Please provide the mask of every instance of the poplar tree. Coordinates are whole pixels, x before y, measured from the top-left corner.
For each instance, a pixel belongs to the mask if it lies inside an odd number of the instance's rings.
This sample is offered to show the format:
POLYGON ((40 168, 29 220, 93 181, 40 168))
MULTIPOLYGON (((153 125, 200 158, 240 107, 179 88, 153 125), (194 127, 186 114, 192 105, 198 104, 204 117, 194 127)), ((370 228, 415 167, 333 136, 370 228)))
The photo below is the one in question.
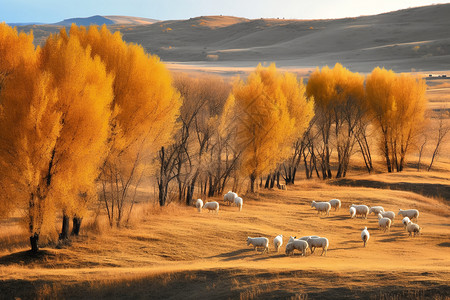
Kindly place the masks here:
POLYGON ((111 111, 110 106, 113 97, 112 88, 113 78, 107 72, 104 65, 99 58, 92 58, 90 50, 82 47, 76 37, 66 38, 61 35, 51 35, 42 49, 37 51, 35 63, 21 61, 12 73, 8 76, 0 94, 1 111, 0 124, 0 160, 1 168, 0 179, 2 190, 1 201, 11 203, 10 211, 18 208, 24 210, 30 235, 30 243, 33 252, 37 252, 39 237, 54 230, 56 208, 72 213, 79 210, 78 191, 91 189, 106 152, 106 140, 108 136, 111 111))
POLYGON ((302 135, 313 115, 313 101, 308 101, 304 93, 304 88, 295 75, 288 73, 282 73, 277 70, 274 63, 268 67, 259 66, 248 77, 246 81, 238 80, 234 83, 232 92, 225 106, 225 114, 230 116, 236 132, 236 145, 242 152, 241 172, 250 178, 250 186, 251 192, 255 192, 255 180, 264 173, 272 171, 276 166, 280 162, 290 154, 292 149, 292 144, 297 137, 302 135))
POLYGON ((381 69, 377 66, 367 78, 366 83, 366 92, 367 102, 380 136, 380 148, 385 158, 387 168, 388 172, 392 172, 395 168, 398 172, 403 170, 407 154, 420 129, 423 125, 424 119, 424 115, 427 103, 426 94, 426 84, 424 80, 418 77, 407 74, 396 74, 391 70, 381 69))

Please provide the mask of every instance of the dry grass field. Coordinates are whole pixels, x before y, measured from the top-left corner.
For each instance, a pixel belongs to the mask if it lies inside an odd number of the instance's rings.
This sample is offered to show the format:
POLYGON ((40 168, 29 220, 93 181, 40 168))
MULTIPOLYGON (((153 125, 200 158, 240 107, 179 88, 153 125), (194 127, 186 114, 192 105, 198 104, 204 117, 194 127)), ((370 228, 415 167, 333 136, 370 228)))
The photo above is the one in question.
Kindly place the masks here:
MULTIPOLYGON (((81 236, 64 245, 48 245, 35 257, 29 255, 26 244, 8 248, 4 244, 0 253, 0 285, 2 296, 8 299, 51 298, 173 298, 177 299, 224 298, 250 299, 276 297, 299 299, 350 298, 398 299, 403 297, 444 299, 450 296, 450 232, 448 199, 437 197, 426 197, 416 193, 398 190, 363 187, 337 186, 316 180, 299 182, 286 190, 261 191, 255 196, 246 195, 242 213, 236 207, 222 205, 219 214, 205 212, 198 213, 195 208, 171 204, 163 209, 141 201, 129 226, 121 229, 108 229, 100 217, 95 224, 87 224, 81 236), (408 237, 398 216, 390 232, 384 233, 379 230, 376 216, 371 216, 367 219, 349 219, 348 206, 353 203, 364 203, 370 205, 383 205, 385 209, 397 212, 399 208, 416 208, 420 210, 419 224, 423 227, 423 234, 417 237, 408 237), (328 237, 330 244, 327 256, 320 256, 320 248, 313 255, 286 257, 283 246, 280 253, 274 252, 272 240, 277 234, 283 234, 285 245, 290 236, 318 235, 328 237), (342 209, 327 216, 319 216, 310 206, 311 200, 326 201, 333 198, 342 199, 342 209), (265 236, 270 238, 270 254, 263 254, 246 245, 246 236, 265 236), (371 233, 368 247, 364 248, 359 234, 366 225, 371 233)), ((397 174, 370 175, 370 180, 387 182, 396 180, 397 174)), ((406 173, 403 180, 413 183, 421 180, 421 173, 411 171, 406 173)), ((449 183, 448 173, 433 172, 431 181, 449 183)), ((20 232, 14 232, 1 223, 1 239, 5 242, 5 231, 20 236, 20 232)))

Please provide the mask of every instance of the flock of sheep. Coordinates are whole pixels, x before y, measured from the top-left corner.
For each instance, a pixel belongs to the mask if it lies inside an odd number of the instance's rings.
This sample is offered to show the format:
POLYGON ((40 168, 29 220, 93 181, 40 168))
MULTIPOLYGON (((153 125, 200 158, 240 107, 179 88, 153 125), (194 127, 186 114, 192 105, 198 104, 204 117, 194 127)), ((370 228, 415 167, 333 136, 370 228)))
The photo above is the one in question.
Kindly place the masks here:
MULTIPOLYGON (((377 216, 380 230, 389 231, 394 221, 396 214, 392 211, 385 211, 382 206, 374 206, 369 208, 367 205, 357 205, 352 204, 349 208, 350 218, 361 217, 367 219, 369 214, 373 214, 377 216)), ((285 251, 286 255, 294 254, 294 250, 298 250, 304 256, 306 256, 306 250, 309 249, 312 255, 316 248, 322 248, 322 255, 326 255, 329 246, 329 242, 327 238, 318 236, 305 236, 298 239, 291 236, 286 246, 285 251)), ((418 224, 412 222, 412 219, 418 220, 419 212, 417 209, 411 209, 405 210, 399 209, 398 215, 403 216, 402 222, 404 227, 410 236, 420 234, 421 228, 418 224)), ((316 209, 318 214, 323 213, 328 216, 333 207, 335 212, 341 208, 341 201, 338 199, 333 199, 327 202, 320 202, 312 201, 311 207, 316 209)), ((252 245, 256 251, 260 248, 265 252, 269 253, 269 239, 265 237, 247 237, 247 246, 252 245)), ((229 205, 232 204, 236 205, 242 211, 243 199, 234 192, 230 191, 224 195, 224 203, 229 205)), ((215 201, 203 203, 202 199, 198 199, 195 204, 199 212, 204 208, 214 212, 218 213, 219 209, 219 203, 215 201)), ((275 251, 278 253, 283 243, 283 235, 278 235, 273 240, 275 251)), ((370 237, 370 234, 366 226, 361 233, 361 237, 365 248, 370 237)))

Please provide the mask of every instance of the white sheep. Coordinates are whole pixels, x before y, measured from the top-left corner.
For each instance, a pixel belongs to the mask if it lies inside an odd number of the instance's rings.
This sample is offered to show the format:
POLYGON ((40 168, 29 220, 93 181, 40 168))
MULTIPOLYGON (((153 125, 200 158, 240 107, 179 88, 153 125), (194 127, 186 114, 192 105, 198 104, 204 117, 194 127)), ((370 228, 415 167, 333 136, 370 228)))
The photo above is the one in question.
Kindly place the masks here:
POLYGON ((234 199, 234 203, 239 209, 240 212, 242 209, 243 203, 243 199, 240 197, 235 197, 234 199))
POLYGON ((407 231, 409 234, 409 236, 412 236, 412 233, 414 233, 414 237, 417 235, 415 234, 419 235, 421 231, 421 229, 419 225, 414 223, 410 221, 407 225, 407 231))
POLYGON ((312 201, 311 206, 312 207, 313 207, 317 210, 318 214, 321 212, 325 212, 327 216, 328 214, 329 216, 330 209, 331 211, 331 206, 329 202, 320 202, 312 201))
POLYGON ((367 227, 366 227, 362 230, 361 235, 361 237, 364 243, 364 247, 366 247, 366 245, 370 237, 369 230, 368 232, 367 227))
POLYGON ((411 221, 409 217, 404 217, 402 221, 403 224, 405 229, 406 230, 408 223, 412 222, 411 221))
POLYGON ((378 214, 378 219, 379 227, 380 229, 384 229, 384 232, 389 231, 390 227, 392 222, 391 219, 383 217, 381 214, 378 214))
POLYGON ((374 207, 370 207, 369 212, 370 215, 372 213, 377 216, 380 212, 384 212, 385 211, 383 207, 381 206, 372 206, 374 207))
POLYGON ((206 202, 203 206, 203 208, 208 209, 209 212, 214 211, 217 213, 219 212, 219 203, 215 201, 211 202, 206 202))
POLYGON ((295 239, 295 240, 291 242, 286 245, 286 249, 285 251, 286 255, 294 254, 294 250, 298 250, 301 251, 303 256, 306 256, 306 251, 309 247, 307 242, 303 240, 301 240, 295 239))
POLYGON ((235 192, 230 191, 228 192, 224 195, 224 203, 229 205, 233 203, 234 203, 234 199, 238 196, 235 192))
POLYGON ((333 199, 327 202, 331 203, 330 204, 332 208, 334 208, 335 211, 340 209, 341 207, 341 201, 338 199, 333 199))
POLYGON ((321 255, 325 254, 326 257, 326 255, 329 244, 329 243, 328 239, 324 237, 320 237, 316 238, 310 237, 307 241, 308 245, 311 250, 311 254, 314 253, 315 249, 315 248, 319 247, 323 249, 321 255))
POLYGON ((399 211, 398 215, 402 215, 402 216, 410 218, 411 221, 414 217, 416 220, 416 221, 418 220, 419 212, 417 209, 411 209, 405 210, 399 209, 399 211))
POLYGON ((364 217, 366 219, 369 212, 369 207, 365 205, 355 205, 353 204, 349 207, 354 207, 356 211, 356 216, 360 215, 364 217))
POLYGON ((258 247, 262 247, 264 248, 263 253, 267 251, 268 254, 269 252, 269 241, 267 238, 263 237, 258 237, 254 238, 248 237, 247 239, 247 243, 248 247, 251 243, 254 247, 254 248, 256 252, 258 247))
POLYGON ((276 252, 279 252, 279 250, 281 246, 283 243, 283 236, 281 235, 279 235, 275 237, 273 241, 276 252))
POLYGON ((350 213, 351 218, 354 218, 356 214, 356 209, 354 207, 350 207, 349 211, 350 213))
POLYGON ((391 225, 393 225, 395 217, 395 213, 392 211, 388 211, 386 212, 380 212, 380 213, 383 217, 388 218, 391 220, 391 225))
POLYGON ((198 210, 198 212, 201 212, 202 210, 203 205, 203 201, 201 199, 197 199, 195 205, 198 210))

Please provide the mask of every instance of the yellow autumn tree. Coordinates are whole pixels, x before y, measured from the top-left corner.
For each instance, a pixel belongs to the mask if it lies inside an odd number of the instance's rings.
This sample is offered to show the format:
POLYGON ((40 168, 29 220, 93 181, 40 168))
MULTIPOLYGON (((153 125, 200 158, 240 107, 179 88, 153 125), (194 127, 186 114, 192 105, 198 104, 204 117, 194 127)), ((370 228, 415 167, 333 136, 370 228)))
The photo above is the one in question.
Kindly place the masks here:
POLYGON ((120 32, 111 33, 106 26, 99 28, 93 25, 87 29, 73 25, 70 30, 70 36, 75 36, 79 38, 83 47, 91 49, 91 56, 99 56, 106 66, 107 71, 115 75, 113 87, 114 97, 112 105, 113 117, 111 121, 110 149, 109 154, 103 167, 102 177, 103 187, 103 197, 111 225, 119 225, 124 215, 124 210, 127 203, 132 208, 133 199, 129 192, 131 187, 136 189, 145 170, 150 170, 152 158, 161 147, 169 142, 173 134, 181 103, 179 94, 172 85, 171 74, 157 56, 147 54, 141 46, 124 42, 120 32))
MULTIPOLYGON (((1 98, 3 86, 7 83, 8 77, 11 79, 20 75, 15 74, 34 74, 34 69, 36 66, 36 57, 35 48, 33 44, 33 38, 32 34, 18 33, 16 29, 11 27, 4 23, 0 23, 0 96, 1 98)), ((0 201, 2 209, 0 209, 0 218, 8 216, 15 208, 16 199, 10 195, 3 192, 12 187, 11 185, 19 178, 7 177, 8 170, 5 166, 4 160, 0 160, 0 171, 2 179, 0 182, 0 201)), ((3 100, 0 99, 0 119, 5 117, 3 100)), ((9 146, 4 140, 0 140, 0 146, 5 152, 9 146)), ((20 88, 18 93, 23 93, 26 91, 20 88)), ((45 82, 42 82, 42 89, 45 89, 45 82)), ((20 118, 20 116, 10 116, 10 118, 20 118)), ((3 126, 3 130, 10 129, 3 126)), ((22 96, 27 97, 24 93, 22 96)), ((43 81, 46 79, 42 78, 43 81)))
POLYGON ((22 32, 18 33, 16 29, 11 27, 4 23, 0 23, 0 90, 7 76, 13 73, 14 71, 21 62, 26 62, 29 64, 33 64, 36 57, 35 52, 35 48, 33 44, 33 33, 27 34, 22 32))
POLYGON ((238 80, 234 83, 232 93, 226 103, 224 115, 231 116, 236 129, 236 138, 237 148, 242 150, 241 159, 242 157, 241 169, 242 173, 250 178, 251 189, 254 193, 255 180, 265 172, 272 172, 276 165, 290 154, 292 143, 295 138, 302 135, 313 115, 313 101, 308 101, 303 93, 304 88, 293 74, 279 72, 274 63, 268 67, 257 66, 256 70, 249 75, 246 81, 238 80))
POLYGON ((110 107, 113 95, 112 90, 113 77, 107 73, 104 65, 99 58, 92 59, 90 50, 82 47, 76 37, 64 39, 59 35, 51 35, 42 50, 37 53, 36 64, 20 63, 15 72, 8 77, 0 95, 2 114, 0 118, 0 159, 1 167, 2 199, 14 199, 13 207, 25 209, 32 251, 37 252, 39 236, 54 230, 55 209, 62 209, 69 213, 80 212, 78 192, 91 189, 98 174, 100 165, 104 160, 111 112, 110 107))
POLYGON ((355 132, 360 120, 364 118, 366 111, 364 101, 364 76, 357 73, 353 73, 338 63, 331 70, 327 65, 320 70, 316 69, 311 75, 308 81, 307 90, 307 95, 314 97, 316 105, 316 118, 315 123, 321 134, 323 145, 319 154, 321 161, 323 178, 332 178, 330 159, 332 150, 331 145, 335 143, 338 157, 338 163, 336 176, 337 178, 345 176, 348 167, 351 154, 357 138, 355 132))
POLYGON ((367 102, 374 119, 380 135, 380 148, 385 158, 388 172, 392 172, 394 168, 398 171, 402 171, 405 163, 407 153, 418 132, 423 125, 425 109, 427 104, 426 93, 426 85, 424 80, 412 75, 406 74, 396 74, 391 70, 381 69, 377 67, 372 72, 367 78, 366 83, 366 94, 367 102))

